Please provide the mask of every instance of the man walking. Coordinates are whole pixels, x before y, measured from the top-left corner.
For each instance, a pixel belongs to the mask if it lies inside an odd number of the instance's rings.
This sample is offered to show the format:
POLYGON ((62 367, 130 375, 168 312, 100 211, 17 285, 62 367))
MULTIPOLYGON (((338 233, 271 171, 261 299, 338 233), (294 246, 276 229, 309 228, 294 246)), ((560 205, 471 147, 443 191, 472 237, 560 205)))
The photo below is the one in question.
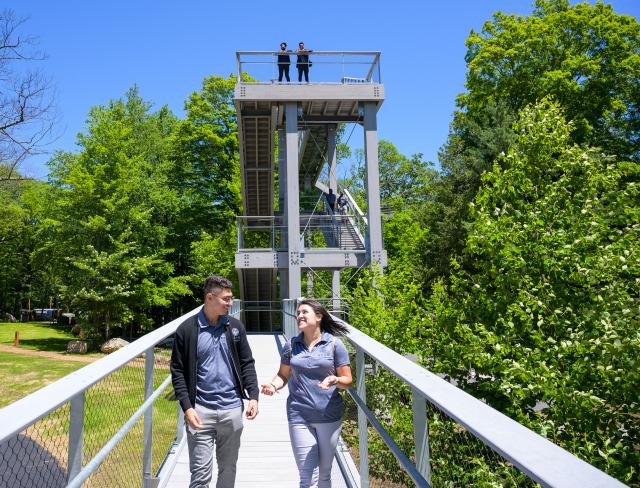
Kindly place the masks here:
POLYGON ((212 276, 206 279, 204 286, 204 305, 198 313, 183 322, 176 331, 171 358, 171 368, 173 387, 185 416, 190 463, 191 479, 189 488, 208 488, 212 477, 214 443, 218 468, 216 488, 231 488, 235 485, 236 466, 243 424, 242 417, 243 399, 250 399, 245 414, 250 421, 257 416, 259 391, 254 362, 244 326, 238 319, 227 316, 233 303, 232 284, 227 278, 212 276))

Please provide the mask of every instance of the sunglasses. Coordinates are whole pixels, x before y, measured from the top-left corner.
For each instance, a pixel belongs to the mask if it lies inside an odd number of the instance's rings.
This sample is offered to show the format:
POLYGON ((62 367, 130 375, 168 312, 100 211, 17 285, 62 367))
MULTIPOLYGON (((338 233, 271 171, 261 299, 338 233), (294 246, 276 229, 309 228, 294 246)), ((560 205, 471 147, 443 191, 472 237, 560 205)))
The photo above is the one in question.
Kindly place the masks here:
POLYGON ((233 303, 235 297, 231 296, 222 297, 218 295, 212 293, 212 295, 216 296, 217 297, 221 300, 226 303, 233 303))

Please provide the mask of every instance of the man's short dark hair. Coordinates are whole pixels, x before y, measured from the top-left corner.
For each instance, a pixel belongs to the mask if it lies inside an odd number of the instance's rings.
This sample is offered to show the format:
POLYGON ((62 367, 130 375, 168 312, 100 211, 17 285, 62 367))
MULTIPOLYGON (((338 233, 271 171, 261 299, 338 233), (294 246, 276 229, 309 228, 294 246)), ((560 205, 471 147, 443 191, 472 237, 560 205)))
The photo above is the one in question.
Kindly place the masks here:
POLYGON ((224 289, 232 290, 233 286, 232 282, 226 278, 219 276, 210 276, 205 280, 204 287, 204 296, 208 293, 217 293, 224 289))

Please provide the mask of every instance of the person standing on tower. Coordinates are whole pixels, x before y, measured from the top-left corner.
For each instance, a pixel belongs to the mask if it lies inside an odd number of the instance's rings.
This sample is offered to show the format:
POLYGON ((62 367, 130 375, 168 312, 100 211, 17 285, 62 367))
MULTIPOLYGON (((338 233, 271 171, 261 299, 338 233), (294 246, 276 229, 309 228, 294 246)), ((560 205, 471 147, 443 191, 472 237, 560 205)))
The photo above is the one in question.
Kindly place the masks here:
POLYGON ((290 77, 289 73, 290 65, 290 58, 289 54, 291 51, 286 49, 287 47, 286 42, 282 42, 280 45, 281 50, 278 54, 277 63, 278 61, 278 81, 282 82, 284 76, 287 82, 290 82, 290 77))
POLYGON ((309 58, 309 53, 313 51, 305 49, 304 42, 299 42, 299 48, 297 53, 296 66, 298 70, 298 81, 301 82, 304 74, 305 82, 309 83, 309 68, 313 65, 309 58))

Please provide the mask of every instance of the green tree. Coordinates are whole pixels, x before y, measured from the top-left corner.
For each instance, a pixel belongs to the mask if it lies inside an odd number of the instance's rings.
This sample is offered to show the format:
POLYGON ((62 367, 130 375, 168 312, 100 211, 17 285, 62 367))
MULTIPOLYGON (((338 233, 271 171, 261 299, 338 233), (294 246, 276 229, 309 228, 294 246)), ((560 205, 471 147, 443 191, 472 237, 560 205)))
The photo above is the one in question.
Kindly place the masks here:
MULTIPOLYGON (((434 183, 438 178, 438 174, 431 163, 423 160, 421 154, 414 155, 410 158, 400 153, 390 141, 380 140, 378 154, 380 180, 380 197, 384 215, 384 234, 385 248, 388 252, 390 266, 397 266, 405 270, 404 264, 416 268, 420 264, 415 258, 424 252, 418 250, 423 244, 429 230, 423 227, 421 214, 431 201, 431 193, 434 183)), ((357 151, 356 156, 357 163, 345 183, 353 192, 356 198, 366 210, 365 182, 365 164, 363 151, 357 151)))
POLYGON ((424 244, 423 267, 427 284, 436 278, 447 276, 452 257, 464 268, 469 265, 462 255, 466 234, 465 224, 468 220, 468 207, 478 190, 482 174, 491 168, 497 157, 508 150, 513 140, 511 128, 515 115, 526 106, 550 95, 563 106, 566 116, 573 124, 572 141, 602 148, 607 154, 616 155, 620 161, 639 161, 640 139, 640 24, 633 17, 616 14, 610 5, 584 3, 571 6, 567 0, 537 0, 532 15, 526 17, 497 13, 485 24, 480 32, 472 31, 467 41, 467 92, 459 96, 448 140, 440 152, 443 175, 433 193, 433 205, 422 214, 424 226, 430 229, 429 238, 424 244))
POLYGON ((618 156, 620 161, 631 160, 639 162, 640 105, 640 23, 631 16, 615 14, 612 6, 599 1, 594 6, 586 2, 571 6, 568 0, 536 0, 533 15, 526 17, 496 13, 491 21, 486 22, 480 32, 472 32, 467 41, 467 93, 459 97, 458 104, 462 111, 471 113, 484 108, 489 100, 501 100, 516 113, 527 105, 550 95, 563 106, 567 119, 572 121, 575 128, 571 135, 572 141, 602 148, 606 153, 618 156))
POLYGON ((200 286, 208 276, 213 274, 231 278, 235 273, 235 254, 233 251, 237 245, 237 234, 233 228, 224 233, 218 233, 213 236, 203 231, 199 239, 191 242, 191 257, 194 269, 194 286, 200 286))
POLYGON ((25 201, 25 194, 42 184, 29 180, 23 180, 19 172, 0 166, 0 173, 8 177, 0 184, 0 238, 0 320, 4 313, 10 313, 19 318, 20 309, 28 307, 32 298, 33 306, 46 307, 49 303, 44 298, 49 290, 39 290, 36 277, 34 271, 31 267, 29 258, 34 246, 34 239, 33 214, 29 206, 25 201), (12 178, 7 176, 11 170, 12 178))
POLYGON ((431 367, 454 378, 460 386, 625 482, 638 483, 638 398, 640 337, 637 332, 640 324, 638 281, 640 274, 640 197, 638 189, 640 167, 635 163, 625 163, 604 155, 600 150, 581 147, 572 143, 572 124, 566 124, 558 104, 545 101, 524 110, 516 128, 516 139, 513 148, 486 174, 472 208, 469 235, 465 251, 474 270, 455 268, 449 289, 437 285, 430 304, 437 317, 428 342, 431 367))
MULTIPOLYGON (((422 159, 422 154, 415 154, 410 158, 402 154, 398 150, 389 140, 379 140, 378 159, 381 206, 400 206, 409 205, 424 201, 428 196, 428 192, 431 183, 437 175, 437 171, 432 167, 432 163, 427 162, 422 159)), ((364 200, 366 171, 364 154, 362 150, 356 150, 356 165, 352 168, 350 178, 346 182, 358 197, 364 200)))
MULTIPOLYGON (((211 76, 204 80, 201 90, 192 94, 186 103, 187 118, 176 125, 172 139, 171 162, 173 166, 171 184, 177 193, 180 202, 179 213, 173 226, 172 245, 178 255, 181 268, 185 273, 201 266, 202 262, 194 262, 191 247, 193 241, 210 240, 204 234, 212 236, 218 233, 225 234, 235 228, 235 216, 241 213, 239 154, 236 115, 233 96, 236 80, 234 76, 227 77, 211 76)), ((233 249, 226 247, 226 253, 233 253, 233 249)), ((196 274, 201 275, 201 268, 196 274)))
POLYGON ((131 335, 151 325, 150 311, 154 307, 165 307, 178 297, 188 294, 187 277, 174 274, 174 265, 166 258, 173 250, 166 246, 170 230, 180 207, 178 196, 169 184, 173 176, 169 156, 172 130, 176 123, 175 117, 164 107, 154 114, 133 87, 123 99, 93 108, 89 115, 86 133, 78 136, 79 154, 59 153, 51 162, 49 205, 39 226, 38 235, 43 245, 33 254, 36 264, 54 261, 56 270, 62 281, 61 292, 74 308, 82 311, 82 320, 97 332, 109 336, 112 327, 129 328, 131 335))

